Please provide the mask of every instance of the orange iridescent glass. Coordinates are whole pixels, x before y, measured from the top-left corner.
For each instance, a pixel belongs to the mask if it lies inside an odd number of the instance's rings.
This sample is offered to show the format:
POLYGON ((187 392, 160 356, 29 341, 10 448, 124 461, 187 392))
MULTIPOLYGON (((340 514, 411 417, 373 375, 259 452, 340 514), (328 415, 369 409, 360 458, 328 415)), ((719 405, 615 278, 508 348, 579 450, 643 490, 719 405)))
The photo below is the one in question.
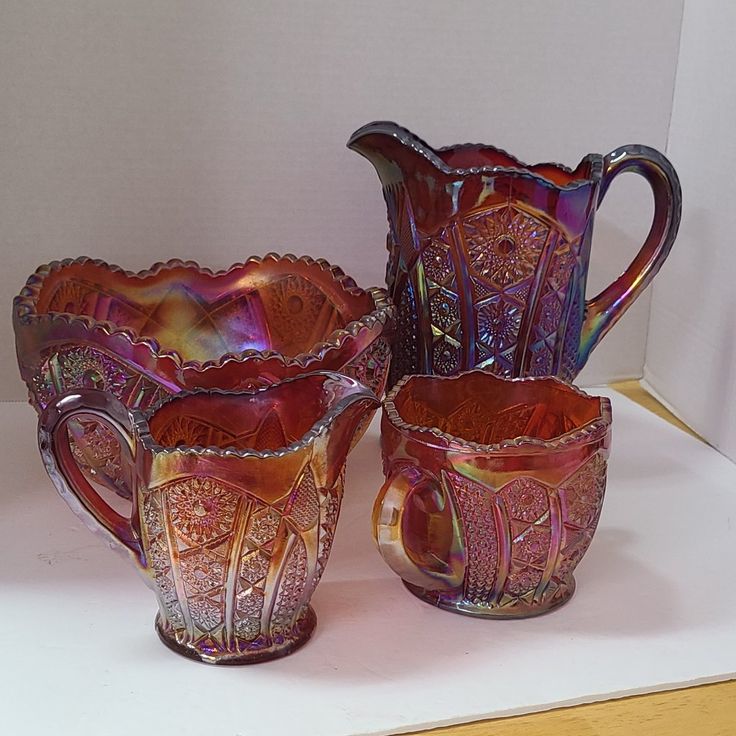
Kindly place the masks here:
MULTIPOLYGON (((14 301, 13 316, 19 367, 33 406, 40 412, 55 396, 81 387, 106 390, 130 408, 145 409, 180 391, 206 387, 233 390, 262 385, 315 370, 333 370, 352 376, 382 396, 391 355, 387 336, 394 311, 384 289, 360 289, 350 277, 325 261, 269 254, 215 273, 192 262, 171 261, 136 274, 88 257, 56 262, 38 269, 14 301)), ((96 421, 70 423, 76 457, 93 480, 124 494, 116 441, 96 421)))
POLYGON ((500 618, 534 616, 563 604, 574 592, 573 572, 591 542, 603 504, 610 440, 611 412, 609 399, 589 396, 556 378, 503 379, 477 368, 454 377, 406 376, 391 390, 384 404, 381 432, 385 482, 374 506, 373 532, 383 558, 415 595, 441 608, 470 615, 500 618))
POLYGON ((157 632, 166 645, 186 656, 213 664, 244 664, 287 655, 310 638, 316 619, 309 601, 327 563, 342 498, 345 462, 358 427, 380 404, 372 392, 352 378, 329 372, 316 372, 250 391, 231 393, 213 390, 179 394, 148 413, 128 409, 109 393, 87 388, 52 399, 39 420, 39 444, 47 470, 59 493, 84 523, 130 557, 158 598, 157 632), (116 512, 89 482, 76 461, 67 427, 78 419, 93 420, 106 427, 116 442, 131 506, 128 514, 116 512))
POLYGON ((652 280, 670 252, 680 223, 681 193, 678 177, 669 161, 659 152, 645 145, 623 145, 605 156, 590 153, 573 169, 550 163, 528 165, 492 146, 471 143, 435 149, 409 131, 391 122, 374 122, 353 133, 348 145, 375 166, 383 187, 389 219, 387 284, 398 311, 390 384, 409 373, 448 375, 479 366, 506 377, 556 375, 570 382, 582 368, 595 346, 652 280), (651 229, 639 253, 624 273, 598 295, 586 301, 586 284, 595 213, 615 177, 626 171, 637 172, 650 183, 655 203, 651 229))

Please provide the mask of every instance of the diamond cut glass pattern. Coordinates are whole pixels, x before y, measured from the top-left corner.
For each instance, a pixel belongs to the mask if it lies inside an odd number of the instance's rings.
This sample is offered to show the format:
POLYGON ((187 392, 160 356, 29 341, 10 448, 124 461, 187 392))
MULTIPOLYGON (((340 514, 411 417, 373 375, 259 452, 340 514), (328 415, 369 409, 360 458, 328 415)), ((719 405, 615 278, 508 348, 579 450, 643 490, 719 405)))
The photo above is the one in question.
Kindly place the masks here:
POLYGON ((575 588, 573 572, 592 540, 603 502, 610 437, 610 401, 592 397, 555 378, 502 379, 478 368, 452 377, 406 376, 390 391, 384 404, 381 441, 386 481, 377 498, 373 516, 374 534, 384 559, 417 597, 447 610, 484 617, 531 617, 557 607, 568 601, 575 588))
POLYGON ((194 552, 180 555, 180 563, 182 575, 187 590, 202 593, 221 586, 224 582, 225 572, 225 561, 217 556, 197 548, 194 552))
MULTIPOLYGON (((169 395, 197 388, 236 390, 268 384, 313 370, 334 370, 366 381, 380 397, 388 378, 390 351, 385 335, 392 331, 395 309, 383 289, 362 289, 336 266, 307 257, 269 254, 215 273, 192 262, 171 261, 136 274, 88 257, 59 261, 40 267, 14 301, 13 318, 19 367, 33 406, 40 413, 54 397, 77 388, 93 388, 108 391, 130 408, 148 410, 169 395)), ((92 434, 77 432, 73 440, 89 480, 125 496, 127 490, 118 462, 92 434)), ((203 427, 200 443, 218 441, 203 427)))
POLYGON ((173 524, 176 531, 187 543, 202 544, 231 531, 233 526, 238 496, 217 481, 207 477, 194 477, 174 484, 168 489, 167 498, 173 524))
POLYGON ((502 150, 487 145, 467 144, 434 149, 408 130, 388 121, 365 125, 352 135, 347 145, 373 163, 382 184, 389 220, 387 286, 398 309, 391 386, 405 374, 449 374, 479 366, 501 376, 556 375, 570 382, 584 365, 594 347, 655 276, 672 247, 680 223, 681 195, 678 177, 666 157, 648 146, 628 145, 603 156, 589 153, 574 169, 551 163, 527 165, 502 150), (594 215, 614 177, 625 171, 634 171, 644 176, 653 189, 655 207, 652 227, 640 252, 624 275, 588 302, 584 301, 594 215))
POLYGON ((267 508, 259 511, 252 516, 248 528, 248 535, 257 545, 262 545, 272 540, 276 535, 281 519, 280 515, 273 509, 267 508))
POLYGON ((50 400, 38 437, 50 475, 64 499, 78 498, 69 504, 115 546, 127 553, 148 579, 160 602, 156 626, 162 642, 179 653, 209 663, 251 663, 286 655, 308 640, 317 620, 309 602, 327 562, 338 517, 347 453, 379 402, 368 388, 343 374, 316 372, 243 392, 200 391, 174 396, 146 414, 129 410, 109 393, 91 389, 50 400), (122 476, 133 479, 134 519, 119 515, 89 483, 76 459, 68 428, 86 414, 94 414, 99 426, 111 433, 126 471, 122 476))
POLYGON ((240 567, 240 576, 248 583, 254 584, 263 579, 267 575, 269 564, 269 557, 258 549, 243 556, 240 567))
POLYGON ((475 276, 494 283, 502 290, 517 285, 533 276, 546 242, 548 228, 539 220, 520 210, 508 205, 463 221, 461 228, 467 244, 470 268, 475 276))

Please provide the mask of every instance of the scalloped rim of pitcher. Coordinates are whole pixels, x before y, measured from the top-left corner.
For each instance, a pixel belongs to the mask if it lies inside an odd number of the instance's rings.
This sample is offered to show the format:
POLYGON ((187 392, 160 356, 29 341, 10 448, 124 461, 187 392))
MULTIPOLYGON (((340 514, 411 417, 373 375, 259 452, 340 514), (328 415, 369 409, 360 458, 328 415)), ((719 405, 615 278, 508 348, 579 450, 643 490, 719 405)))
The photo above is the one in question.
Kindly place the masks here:
POLYGON ((406 147, 413 150, 428 160, 433 166, 449 176, 464 177, 481 174, 507 175, 532 179, 543 185, 559 191, 570 191, 598 183, 602 177, 604 166, 603 156, 599 154, 588 154, 582 158, 577 168, 585 162, 590 163, 591 173, 589 177, 571 180, 567 185, 559 185, 546 177, 530 170, 529 166, 551 166, 567 174, 572 174, 574 169, 556 162, 542 162, 532 165, 526 164, 516 157, 501 148, 487 144, 465 143, 434 148, 407 128, 391 121, 374 121, 361 127, 350 136, 347 147, 352 148, 359 138, 375 133, 389 135, 406 147), (489 165, 465 168, 458 168, 450 166, 439 156, 437 152, 468 149, 474 147, 484 148, 496 151, 508 157, 517 163, 516 167, 493 166, 489 165))
POLYGON ((250 389, 232 391, 214 388, 210 389, 189 390, 169 395, 155 406, 143 411, 135 409, 130 412, 136 432, 145 448, 158 454, 190 454, 220 457, 255 458, 266 458, 283 457, 305 449, 317 439, 349 405, 360 400, 369 399, 375 402, 375 407, 380 406, 380 401, 370 389, 355 379, 333 371, 314 371, 309 373, 284 379, 276 383, 250 389), (254 395, 271 390, 283 384, 304 380, 315 376, 322 376, 332 381, 354 385, 360 391, 340 399, 303 434, 300 439, 280 448, 266 450, 223 448, 216 446, 186 445, 173 447, 160 445, 151 435, 149 422, 152 416, 165 405, 192 396, 213 395, 232 396, 254 395))
POLYGON ((321 258, 315 259, 306 255, 298 257, 290 253, 281 255, 270 251, 264 256, 251 256, 247 260, 217 271, 202 266, 192 260, 171 259, 165 262, 158 262, 149 268, 136 272, 126 270, 119 266, 85 256, 64 259, 40 266, 28 279, 20 294, 13 299, 13 315, 21 322, 62 321, 71 326, 79 324, 92 333, 101 332, 108 337, 121 337, 132 345, 145 347, 155 359, 167 358, 172 360, 180 370, 202 372, 229 364, 255 359, 263 361, 274 359, 285 366, 308 367, 310 363, 323 360, 328 352, 341 348, 349 339, 354 338, 364 329, 371 329, 378 323, 385 326, 395 316, 395 307, 386 290, 380 287, 362 288, 340 268, 321 258), (218 358, 202 362, 194 360, 184 361, 178 351, 162 347, 157 339, 141 335, 128 328, 121 327, 110 321, 97 320, 90 316, 51 311, 40 314, 36 311, 38 296, 45 279, 51 274, 71 265, 90 263, 131 279, 143 279, 155 276, 162 271, 180 268, 195 270, 204 277, 220 277, 253 264, 261 264, 269 261, 277 262, 300 263, 329 272, 336 286, 348 293, 358 295, 369 294, 373 302, 374 310, 333 331, 326 339, 313 345, 311 350, 291 356, 272 350, 249 349, 238 353, 226 353, 218 358))
POLYGON ((554 376, 507 378, 494 375, 481 368, 476 368, 450 376, 430 375, 407 375, 398 381, 386 396, 383 405, 387 418, 397 430, 415 432, 435 437, 449 444, 441 449, 449 451, 458 450, 485 454, 507 450, 522 449, 536 449, 553 450, 562 449, 572 444, 594 441, 604 436, 610 429, 612 418, 611 402, 607 397, 590 395, 574 386, 554 376), (492 444, 477 443, 443 431, 434 426, 411 424, 402 418, 395 404, 395 399, 399 392, 411 381, 418 378, 428 378, 441 381, 452 381, 457 380, 474 373, 482 374, 493 380, 504 383, 553 383, 571 393, 590 401, 597 401, 599 405, 599 416, 567 432, 546 440, 531 436, 523 435, 492 444))

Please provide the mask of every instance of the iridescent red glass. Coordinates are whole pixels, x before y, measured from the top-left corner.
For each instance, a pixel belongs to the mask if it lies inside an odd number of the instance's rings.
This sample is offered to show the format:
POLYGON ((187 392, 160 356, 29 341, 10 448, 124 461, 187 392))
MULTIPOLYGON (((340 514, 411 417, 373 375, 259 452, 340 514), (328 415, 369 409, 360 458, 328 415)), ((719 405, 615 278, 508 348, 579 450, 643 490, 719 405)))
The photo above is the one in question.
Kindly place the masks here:
POLYGON ((534 616, 566 603, 575 589, 573 572, 591 542, 602 507, 610 442, 611 412, 609 399, 589 396, 556 378, 503 379, 478 368, 453 377, 406 376, 395 385, 385 400, 382 421, 382 451, 386 481, 375 503, 373 518, 374 534, 383 558, 416 596, 443 609, 483 617, 500 618, 534 616))
POLYGON ((51 399, 39 422, 39 446, 49 474, 60 494, 85 524, 131 558, 157 596, 160 609, 155 625, 162 640, 175 651, 210 664, 244 664, 287 655, 308 639, 316 623, 309 601, 327 563, 341 502, 346 458, 358 427, 380 404, 372 392, 352 378, 329 372, 317 372, 249 391, 232 393, 213 390, 179 394, 148 413, 128 409, 110 393, 86 388, 51 399), (92 420, 105 427, 117 443, 123 479, 133 504, 125 516, 114 510, 80 470, 71 445, 68 424, 81 419, 92 420))
MULTIPOLYGON (((391 355, 387 335, 393 320, 393 307, 383 289, 360 289, 350 277, 325 261, 269 254, 215 273, 192 262, 171 261, 136 274, 88 257, 57 262, 38 268, 14 302, 13 316, 19 367, 33 405, 39 412, 58 394, 88 386, 108 391, 132 409, 154 406, 167 395, 197 388, 239 389, 262 385, 315 370, 334 370, 354 377, 382 396, 391 355)), ((89 477, 124 494, 116 441, 96 421, 70 423, 77 460, 86 468, 89 477)))
POLYGON ((477 366, 506 377, 555 375, 571 382, 586 362, 593 348, 651 281, 667 257, 678 231, 682 196, 677 175, 668 160, 656 150, 642 145, 625 145, 606 155, 588 154, 574 170, 551 162, 530 166, 491 146, 470 144, 434 149, 406 129, 385 121, 365 125, 353 134, 348 146, 367 158, 375 167, 382 182, 389 218, 387 285, 398 311, 390 384, 405 374, 425 373, 447 375, 477 366), (638 172, 650 183, 654 197, 654 221, 643 247, 625 273, 597 296, 586 302, 585 291, 595 212, 613 180, 624 171, 638 172))

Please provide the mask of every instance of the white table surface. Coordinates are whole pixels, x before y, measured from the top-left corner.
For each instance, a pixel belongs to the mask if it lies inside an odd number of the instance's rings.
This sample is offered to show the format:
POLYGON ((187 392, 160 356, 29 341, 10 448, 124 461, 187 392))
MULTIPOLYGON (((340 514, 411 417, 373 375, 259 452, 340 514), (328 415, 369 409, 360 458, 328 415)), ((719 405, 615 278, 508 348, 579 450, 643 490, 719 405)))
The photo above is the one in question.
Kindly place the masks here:
POLYGON ((522 621, 480 621, 437 610, 410 596, 383 563, 370 538, 370 509, 381 480, 376 420, 349 460, 345 499, 329 566, 313 600, 319 624, 311 643, 284 660, 240 668, 209 667, 179 657, 160 644, 152 628, 156 602, 130 566, 81 525, 56 494, 37 455, 34 410, 21 403, 0 403, 0 644, 3 656, 0 672, 1 733, 110 736, 138 734, 218 736, 385 734, 724 679, 736 674, 736 464, 615 392, 600 390, 613 399, 614 437, 606 500, 597 536, 577 572, 578 590, 570 603, 550 615, 522 621))

